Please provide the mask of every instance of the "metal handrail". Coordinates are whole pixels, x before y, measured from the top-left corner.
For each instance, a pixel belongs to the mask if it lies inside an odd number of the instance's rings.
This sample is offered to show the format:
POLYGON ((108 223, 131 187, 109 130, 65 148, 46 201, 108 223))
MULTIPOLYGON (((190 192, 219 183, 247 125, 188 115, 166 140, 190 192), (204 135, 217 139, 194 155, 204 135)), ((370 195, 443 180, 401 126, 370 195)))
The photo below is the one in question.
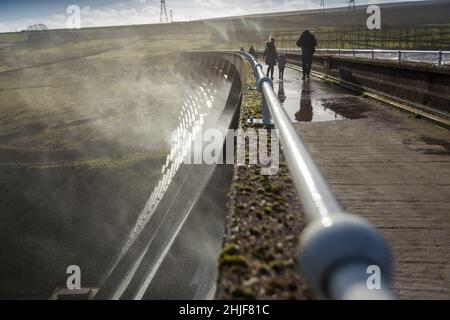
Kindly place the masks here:
MULTIPOLYGON (((436 65, 443 65, 443 55, 450 55, 450 51, 446 50, 416 50, 394 49, 350 49, 328 48, 318 48, 315 52, 321 53, 330 54, 339 56, 344 53, 351 53, 355 57, 359 53, 370 53, 372 59, 375 59, 375 54, 379 53, 392 53, 397 54, 398 58, 396 59, 400 62, 406 60, 402 58, 407 54, 436 54, 436 65)), ((296 52, 300 52, 302 49, 294 48, 288 48, 284 49, 278 49, 284 51, 288 53, 296 52)), ((426 60, 422 62, 427 62, 426 60)))
POLYGON ((392 298, 389 286, 391 275, 391 260, 388 247, 383 239, 368 222, 358 217, 345 213, 338 201, 320 172, 302 140, 292 125, 288 115, 282 107, 273 89, 272 81, 264 74, 262 65, 257 62, 253 56, 245 52, 239 52, 249 61, 255 74, 258 90, 262 92, 263 98, 280 136, 284 154, 295 186, 301 201, 309 225, 303 232, 300 240, 299 261, 300 269, 305 279, 318 297, 336 299, 388 299, 392 298), (367 284, 370 276, 367 271, 369 266, 377 268, 381 271, 380 288, 370 289, 367 284))

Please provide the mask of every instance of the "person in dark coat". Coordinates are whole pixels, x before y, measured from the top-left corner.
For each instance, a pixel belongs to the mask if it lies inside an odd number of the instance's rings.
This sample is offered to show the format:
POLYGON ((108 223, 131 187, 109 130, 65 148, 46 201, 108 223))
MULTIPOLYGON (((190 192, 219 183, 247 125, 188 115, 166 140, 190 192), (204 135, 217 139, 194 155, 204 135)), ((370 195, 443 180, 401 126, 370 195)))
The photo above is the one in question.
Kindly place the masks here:
POLYGON ((301 47, 302 53, 302 65, 303 75, 302 79, 305 80, 305 77, 309 78, 313 56, 317 42, 315 36, 311 34, 309 30, 305 30, 300 37, 297 42, 297 47, 301 47))
POLYGON ((256 57, 256 51, 253 46, 252 44, 251 46, 248 53, 252 55, 254 57, 256 57))
POLYGON ((270 37, 270 41, 266 43, 266 48, 264 52, 263 57, 265 57, 268 67, 266 76, 269 76, 269 72, 270 72, 272 81, 274 78, 274 68, 277 63, 277 53, 275 43, 275 39, 274 37, 270 37))

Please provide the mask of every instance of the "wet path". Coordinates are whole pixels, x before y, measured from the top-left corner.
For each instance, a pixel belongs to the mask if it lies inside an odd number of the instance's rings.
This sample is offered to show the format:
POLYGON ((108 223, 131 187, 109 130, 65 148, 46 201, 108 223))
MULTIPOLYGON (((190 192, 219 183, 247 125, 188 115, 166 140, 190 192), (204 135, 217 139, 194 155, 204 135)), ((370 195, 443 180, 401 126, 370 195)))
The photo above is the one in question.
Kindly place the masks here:
POLYGON ((359 215, 367 219, 377 227, 390 244, 395 262, 394 289, 398 298, 432 299, 450 297, 450 155, 448 146, 450 132, 425 121, 416 119, 368 99, 356 95, 337 86, 328 84, 314 78, 303 82, 298 71, 287 68, 283 85, 276 80, 274 86, 277 93, 283 88, 285 98, 283 105, 323 174, 345 209, 350 213, 359 215))
POLYGON ((287 67, 284 74, 284 80, 278 79, 278 73, 274 81, 274 90, 287 113, 293 122, 312 122, 335 121, 358 118, 362 117, 362 113, 368 108, 361 108, 359 99, 355 94, 334 85, 316 81, 311 78, 304 81, 301 78, 302 74, 298 71, 287 67))

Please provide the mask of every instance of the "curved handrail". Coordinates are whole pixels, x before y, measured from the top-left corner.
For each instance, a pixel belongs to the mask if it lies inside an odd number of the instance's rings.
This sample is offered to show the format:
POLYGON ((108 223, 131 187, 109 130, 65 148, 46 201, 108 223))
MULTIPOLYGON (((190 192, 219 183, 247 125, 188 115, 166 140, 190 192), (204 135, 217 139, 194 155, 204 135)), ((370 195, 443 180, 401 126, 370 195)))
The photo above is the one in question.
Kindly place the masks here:
MULTIPOLYGON (((403 57, 408 54, 418 54, 435 55, 436 59, 434 64, 443 65, 444 59, 444 55, 450 55, 450 51, 444 50, 416 50, 394 49, 351 49, 329 48, 318 48, 315 52, 321 53, 340 56, 342 54, 352 54, 354 58, 358 53, 365 54, 371 54, 371 58, 374 59, 376 54, 387 54, 389 53, 397 55, 397 61, 409 61, 403 57)), ((296 53, 302 50, 298 48, 282 48, 278 50, 282 50, 288 53, 296 53)), ((419 62, 433 63, 425 60, 419 62)), ((260 52, 263 50, 259 49, 258 51, 260 52)))
POLYGON ((335 299, 391 299, 392 295, 389 289, 389 283, 391 276, 391 260, 389 250, 387 245, 378 233, 369 223, 362 219, 344 212, 334 194, 321 174, 312 157, 298 134, 292 125, 288 116, 282 107, 273 89, 272 82, 264 73, 262 67, 253 56, 245 52, 239 52, 250 62, 256 78, 257 89, 261 91, 275 126, 278 130, 287 164, 302 204, 304 212, 309 224, 302 234, 300 244, 299 261, 300 269, 309 285, 319 297, 335 299), (380 285, 374 290, 369 284, 372 270, 381 271, 380 285))

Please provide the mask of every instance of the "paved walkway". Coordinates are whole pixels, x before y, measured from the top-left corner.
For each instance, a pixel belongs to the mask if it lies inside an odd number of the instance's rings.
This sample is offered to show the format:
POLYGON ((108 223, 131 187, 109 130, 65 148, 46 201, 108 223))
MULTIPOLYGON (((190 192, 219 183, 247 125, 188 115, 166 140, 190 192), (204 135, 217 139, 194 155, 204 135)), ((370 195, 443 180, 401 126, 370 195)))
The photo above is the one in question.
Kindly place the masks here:
POLYGON ((274 86, 297 130, 304 140, 322 172, 346 210, 364 217, 376 226, 389 242, 395 259, 395 277, 394 288, 399 298, 450 298, 450 133, 425 121, 415 119, 410 116, 354 94, 337 86, 324 83, 314 78, 303 82, 298 71, 287 68, 285 72, 285 80, 282 84, 276 80, 274 86))

